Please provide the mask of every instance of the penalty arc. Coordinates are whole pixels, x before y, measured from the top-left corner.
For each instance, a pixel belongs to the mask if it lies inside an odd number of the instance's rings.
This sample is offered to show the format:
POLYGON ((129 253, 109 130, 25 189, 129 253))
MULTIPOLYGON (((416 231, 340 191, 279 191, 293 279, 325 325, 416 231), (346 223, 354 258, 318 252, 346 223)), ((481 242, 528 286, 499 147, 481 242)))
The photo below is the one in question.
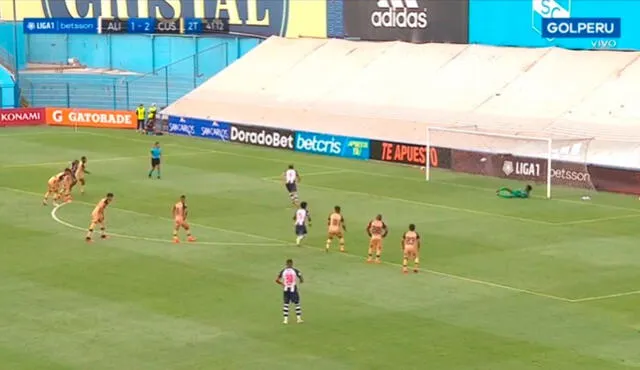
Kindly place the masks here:
MULTIPOLYGON (((190 244, 197 245, 224 246, 263 246, 267 247, 272 246, 282 246, 286 244, 282 243, 248 242, 218 242, 198 241, 190 244)), ((61 219, 57 214, 58 210, 69 203, 63 203, 56 206, 52 209, 50 214, 52 219, 57 223, 71 229, 81 231, 86 231, 86 228, 75 225, 61 219)), ((109 235, 119 238, 133 240, 138 240, 159 243, 168 243, 173 244, 173 241, 169 239, 164 239, 140 236, 115 233, 109 233, 109 235)))

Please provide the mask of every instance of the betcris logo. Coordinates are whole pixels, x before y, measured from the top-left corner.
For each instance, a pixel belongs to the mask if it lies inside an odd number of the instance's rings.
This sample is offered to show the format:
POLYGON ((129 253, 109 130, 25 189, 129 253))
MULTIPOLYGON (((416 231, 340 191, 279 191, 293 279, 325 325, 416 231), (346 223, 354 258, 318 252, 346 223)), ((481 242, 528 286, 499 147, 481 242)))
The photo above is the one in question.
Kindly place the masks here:
POLYGON ((26 16, 53 18, 95 18, 99 17, 125 19, 138 18, 172 19, 183 18, 227 18, 232 32, 244 33, 267 36, 274 35, 285 36, 288 22, 289 8, 289 0, 209 0, 205 1, 183 0, 67 0, 51 0, 29 1, 24 0, 15 2, 20 14, 29 14, 26 16), (33 9, 39 5, 43 9, 33 9))
POLYGON ((640 50, 640 1, 628 0, 516 0, 512 1, 502 0, 489 1, 485 0, 469 0, 469 43, 502 46, 531 47, 559 47, 584 50, 607 49, 640 50))
POLYGON ((169 116, 168 125, 170 134, 206 138, 221 141, 230 141, 230 124, 218 121, 183 117, 173 116, 169 116))
POLYGON ((370 142, 366 139, 355 138, 306 132, 296 132, 295 141, 295 150, 297 151, 324 155, 360 159, 368 159, 370 150, 370 142))

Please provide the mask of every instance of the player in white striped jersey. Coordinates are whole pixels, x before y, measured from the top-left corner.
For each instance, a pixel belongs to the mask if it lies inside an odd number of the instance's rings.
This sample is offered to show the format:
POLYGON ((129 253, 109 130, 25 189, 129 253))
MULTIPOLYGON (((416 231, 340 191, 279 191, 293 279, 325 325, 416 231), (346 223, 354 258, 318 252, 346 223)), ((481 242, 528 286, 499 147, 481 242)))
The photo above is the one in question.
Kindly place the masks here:
POLYGON ((300 298, 298 290, 298 285, 303 283, 304 281, 302 274, 299 270, 293 267, 293 259, 287 259, 285 268, 281 270, 276 279, 276 283, 283 286, 283 316, 284 318, 283 323, 288 325, 289 307, 292 303, 296 305, 296 311, 297 323, 302 323, 302 312, 300 302, 300 298))
POLYGON ((300 207, 296 212, 293 217, 295 229, 296 239, 296 245, 299 246, 301 245, 301 241, 304 239, 307 234, 307 225, 311 227, 311 220, 309 212, 307 208, 307 202, 303 201, 300 205, 300 207))
POLYGON ((295 170, 293 165, 289 165, 287 169, 284 173, 284 181, 285 187, 289 194, 291 201, 294 206, 298 206, 298 200, 297 185, 300 181, 300 177, 296 169, 295 170))

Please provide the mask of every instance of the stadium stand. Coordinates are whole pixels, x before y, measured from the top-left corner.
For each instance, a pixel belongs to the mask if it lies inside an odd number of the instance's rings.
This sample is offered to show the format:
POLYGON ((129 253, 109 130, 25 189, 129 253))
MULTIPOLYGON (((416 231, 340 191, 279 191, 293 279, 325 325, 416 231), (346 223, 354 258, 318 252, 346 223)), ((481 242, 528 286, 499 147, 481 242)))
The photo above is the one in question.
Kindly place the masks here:
POLYGON ((414 44, 399 42, 356 42, 332 39, 286 39, 273 36, 234 64, 167 108, 163 113, 232 122, 300 129, 353 136, 369 133, 369 138, 425 143, 425 125, 442 126, 474 125, 486 131, 554 137, 593 137, 588 162, 606 164, 616 160, 616 165, 640 166, 640 130, 636 124, 640 116, 640 110, 631 103, 640 90, 640 53, 607 51, 573 51, 555 48, 501 48, 477 45, 414 44))

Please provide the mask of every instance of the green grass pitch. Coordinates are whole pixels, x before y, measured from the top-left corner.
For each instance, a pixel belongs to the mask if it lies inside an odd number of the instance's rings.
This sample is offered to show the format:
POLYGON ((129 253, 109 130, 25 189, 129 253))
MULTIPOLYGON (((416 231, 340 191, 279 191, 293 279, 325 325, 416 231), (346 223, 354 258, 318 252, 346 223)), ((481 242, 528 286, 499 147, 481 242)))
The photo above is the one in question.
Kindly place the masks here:
POLYGON ((581 192, 557 188, 554 199, 502 200, 493 193, 501 185, 524 186, 499 180, 437 171, 429 184, 416 168, 307 155, 179 137, 159 137, 164 149, 163 180, 147 179, 149 147, 157 139, 121 131, 28 128, 0 130, 0 369, 164 370, 183 369, 467 369, 490 370, 548 369, 623 369, 640 367, 640 210, 634 197, 594 193, 591 202, 580 201, 581 192), (56 211, 40 204, 47 179, 82 154, 89 157, 87 193, 56 211), (293 258, 307 279, 301 290, 305 324, 281 325, 281 290, 273 281, 286 258, 293 258), (309 202, 314 224, 303 248, 295 247, 289 202, 278 176, 292 162, 302 174, 301 198, 309 202), (400 271, 400 238, 409 223, 415 223, 423 238, 422 273, 404 276, 400 271), (108 191, 117 195, 107 213, 111 239, 87 245, 83 239, 92 206, 108 191), (365 224, 378 213, 382 213, 391 230, 386 242, 382 265, 366 265, 365 224), (172 245, 170 211, 179 194, 187 194, 192 227, 200 243, 172 245), (347 254, 323 252, 326 218, 334 205, 341 205, 348 225, 347 254))

